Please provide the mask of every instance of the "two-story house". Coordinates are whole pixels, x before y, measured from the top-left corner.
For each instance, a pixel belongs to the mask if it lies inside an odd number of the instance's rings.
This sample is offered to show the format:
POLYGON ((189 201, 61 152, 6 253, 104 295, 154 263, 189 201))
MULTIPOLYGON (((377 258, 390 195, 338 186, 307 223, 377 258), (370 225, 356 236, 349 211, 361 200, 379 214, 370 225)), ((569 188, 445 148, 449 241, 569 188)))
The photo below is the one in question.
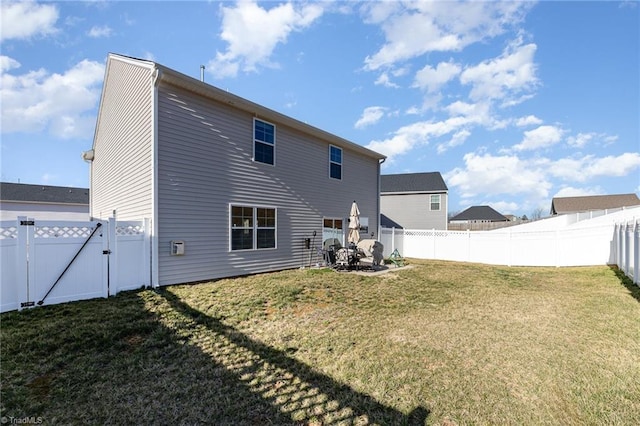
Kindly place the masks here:
POLYGON ((152 281, 154 285, 164 285, 293 268, 306 265, 310 251, 322 244, 323 230, 345 224, 352 204, 356 199, 362 216, 366 217, 369 229, 377 232, 379 225, 379 173, 383 155, 151 61, 110 54, 107 63, 93 146, 84 156, 91 164, 91 216, 104 219, 115 211, 120 220, 150 218, 152 225, 152 281))
POLYGON ((381 176, 380 204, 382 217, 381 222, 388 227, 400 227, 410 229, 434 229, 447 230, 447 203, 448 189, 439 171, 426 173, 390 174, 381 176))

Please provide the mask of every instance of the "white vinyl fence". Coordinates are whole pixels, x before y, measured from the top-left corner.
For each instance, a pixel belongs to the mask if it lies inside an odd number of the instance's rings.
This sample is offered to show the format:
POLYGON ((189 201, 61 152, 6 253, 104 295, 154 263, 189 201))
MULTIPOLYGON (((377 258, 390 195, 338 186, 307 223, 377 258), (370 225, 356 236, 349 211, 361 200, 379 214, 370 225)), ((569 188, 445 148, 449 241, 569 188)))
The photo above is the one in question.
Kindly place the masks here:
POLYGON ((514 266, 582 266, 616 264, 637 284, 640 261, 640 226, 636 220, 618 225, 601 223, 591 226, 573 227, 551 230, 534 230, 527 232, 512 232, 508 229, 488 232, 484 231, 407 230, 382 228, 380 238, 385 250, 385 256, 389 256, 396 248, 403 257, 423 259, 434 259, 514 266))
POLYGON ((614 235, 615 264, 630 278, 632 279, 635 284, 640 285, 640 221, 629 222, 616 224, 614 235))
POLYGON ((73 221, 42 221, 21 217, 16 221, 0 221, 0 312, 41 305, 46 305, 113 295, 120 291, 147 286, 150 282, 150 221, 128 222, 118 222, 113 218, 108 221, 77 222, 73 221))

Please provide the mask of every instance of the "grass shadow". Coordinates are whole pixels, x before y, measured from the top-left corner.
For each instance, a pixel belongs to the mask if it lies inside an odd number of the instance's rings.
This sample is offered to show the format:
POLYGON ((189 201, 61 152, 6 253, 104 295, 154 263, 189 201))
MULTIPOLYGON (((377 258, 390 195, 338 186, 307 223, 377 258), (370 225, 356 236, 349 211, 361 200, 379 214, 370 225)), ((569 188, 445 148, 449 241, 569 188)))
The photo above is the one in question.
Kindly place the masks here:
POLYGON ((636 299, 640 303, 640 286, 634 284, 632 279, 625 274, 617 265, 610 265, 610 268, 615 274, 623 286, 626 287, 632 297, 636 299))
POLYGON ((220 357, 232 361, 227 364, 227 370, 233 374, 239 383, 243 383, 252 393, 259 395, 281 413, 286 413, 293 422, 307 424, 366 424, 423 425, 430 411, 422 407, 417 407, 411 413, 406 414, 380 403, 371 397, 355 390, 349 386, 337 382, 330 377, 291 357, 285 352, 266 345, 251 338, 231 326, 224 324, 218 319, 207 315, 184 302, 168 289, 162 289, 157 292, 169 303, 174 310, 186 316, 215 336, 221 337, 214 349, 213 358, 220 357))
POLYGON ((0 416, 12 424, 25 418, 46 424, 181 424, 251 425, 268 424, 289 425, 296 424, 291 417, 253 392, 225 365, 214 360, 173 328, 162 323, 157 313, 149 311, 141 297, 133 292, 107 300, 93 300, 2 314, 2 376, 0 416))

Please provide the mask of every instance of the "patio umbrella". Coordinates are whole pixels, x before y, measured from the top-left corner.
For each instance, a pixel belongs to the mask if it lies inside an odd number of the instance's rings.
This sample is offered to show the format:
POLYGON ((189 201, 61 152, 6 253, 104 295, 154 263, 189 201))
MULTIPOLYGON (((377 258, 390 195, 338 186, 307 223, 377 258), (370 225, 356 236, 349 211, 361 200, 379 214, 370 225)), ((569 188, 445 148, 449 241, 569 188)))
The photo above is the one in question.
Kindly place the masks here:
POLYGON ((356 201, 354 201, 351 208, 348 229, 349 227, 348 241, 351 243, 356 244, 359 242, 360 238, 359 232, 360 224, 359 216, 360 214, 356 201))

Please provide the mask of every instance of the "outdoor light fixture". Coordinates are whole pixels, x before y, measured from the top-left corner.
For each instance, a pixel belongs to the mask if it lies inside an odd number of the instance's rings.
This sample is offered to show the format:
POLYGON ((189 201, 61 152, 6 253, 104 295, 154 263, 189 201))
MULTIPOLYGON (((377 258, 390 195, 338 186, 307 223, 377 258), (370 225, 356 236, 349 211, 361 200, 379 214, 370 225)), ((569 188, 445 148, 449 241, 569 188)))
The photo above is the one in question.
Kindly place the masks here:
POLYGON ((85 151, 82 153, 82 157, 84 161, 88 162, 92 162, 94 159, 94 151, 92 148, 91 150, 85 151))

